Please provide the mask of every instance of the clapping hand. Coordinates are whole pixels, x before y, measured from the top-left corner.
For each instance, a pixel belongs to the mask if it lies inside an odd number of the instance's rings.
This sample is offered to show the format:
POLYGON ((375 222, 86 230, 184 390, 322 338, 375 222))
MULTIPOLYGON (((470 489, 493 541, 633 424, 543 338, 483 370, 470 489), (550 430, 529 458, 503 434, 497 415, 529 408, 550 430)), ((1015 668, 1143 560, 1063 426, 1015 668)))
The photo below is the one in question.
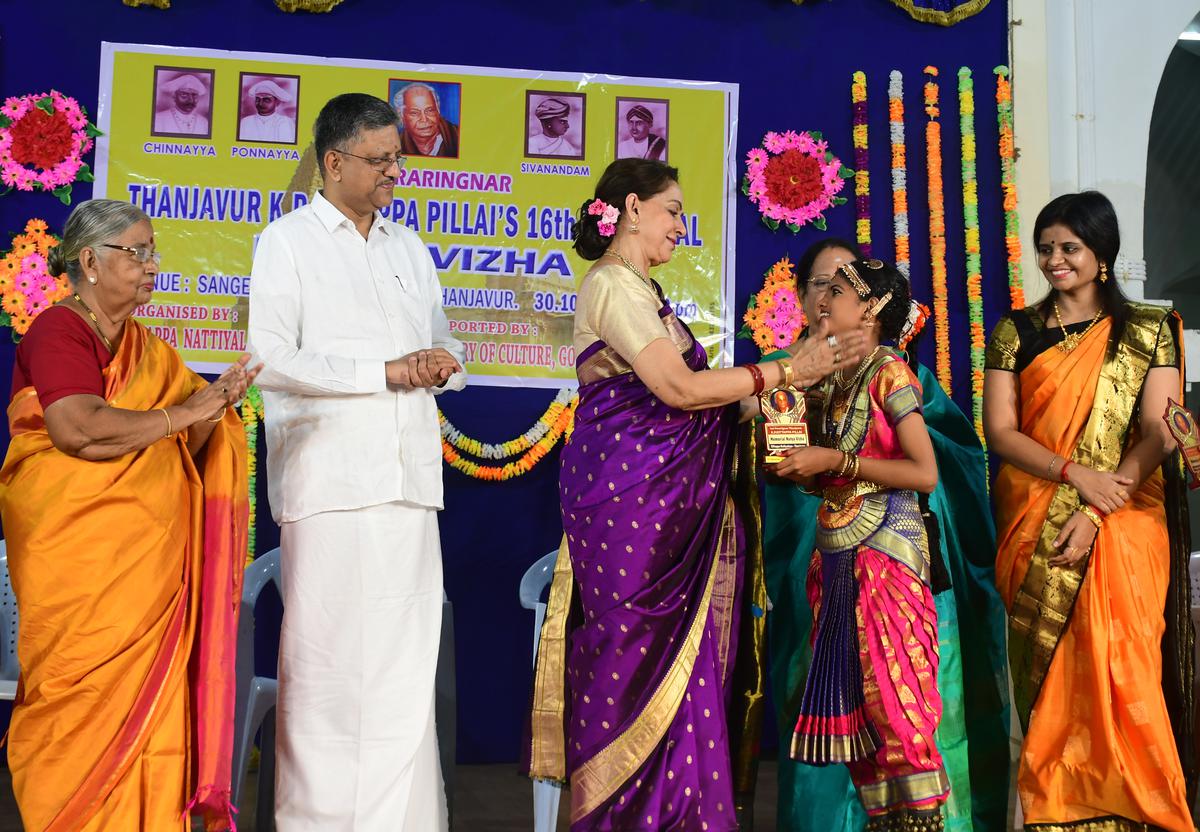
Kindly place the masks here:
POLYGON ((246 369, 252 357, 248 353, 244 353, 215 380, 195 393, 185 402, 185 406, 191 409, 199 419, 214 420, 229 406, 241 400, 250 385, 263 367, 261 363, 250 369, 246 369))

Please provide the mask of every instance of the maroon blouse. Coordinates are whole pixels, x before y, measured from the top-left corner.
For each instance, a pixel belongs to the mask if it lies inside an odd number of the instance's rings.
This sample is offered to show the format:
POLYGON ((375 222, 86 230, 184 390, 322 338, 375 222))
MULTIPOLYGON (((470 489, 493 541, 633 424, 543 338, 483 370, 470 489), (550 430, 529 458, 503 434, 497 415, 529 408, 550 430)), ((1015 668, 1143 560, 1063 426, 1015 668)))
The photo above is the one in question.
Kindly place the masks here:
POLYGON ((43 410, 62 398, 78 394, 104 395, 103 369, 111 362, 112 356, 96 332, 81 316, 65 306, 52 306, 37 317, 17 347, 13 378, 12 396, 31 384, 35 389, 43 410))

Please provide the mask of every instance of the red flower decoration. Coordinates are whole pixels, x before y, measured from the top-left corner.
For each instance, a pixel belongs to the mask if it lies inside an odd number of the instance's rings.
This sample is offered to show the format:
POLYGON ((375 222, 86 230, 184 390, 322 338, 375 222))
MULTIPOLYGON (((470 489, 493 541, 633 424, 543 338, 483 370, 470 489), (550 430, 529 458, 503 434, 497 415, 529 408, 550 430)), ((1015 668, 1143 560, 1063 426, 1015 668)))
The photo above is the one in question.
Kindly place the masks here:
POLYGON ((10 130, 12 138, 11 154, 18 164, 49 170, 67 158, 73 151, 73 129, 64 113, 56 110, 52 116, 35 107, 23 117, 13 123, 10 130))
POLYGON ((820 163, 812 156, 796 149, 790 149, 768 161, 764 174, 768 196, 774 201, 786 206, 798 206, 807 204, 816 200, 824 193, 824 186, 820 163))

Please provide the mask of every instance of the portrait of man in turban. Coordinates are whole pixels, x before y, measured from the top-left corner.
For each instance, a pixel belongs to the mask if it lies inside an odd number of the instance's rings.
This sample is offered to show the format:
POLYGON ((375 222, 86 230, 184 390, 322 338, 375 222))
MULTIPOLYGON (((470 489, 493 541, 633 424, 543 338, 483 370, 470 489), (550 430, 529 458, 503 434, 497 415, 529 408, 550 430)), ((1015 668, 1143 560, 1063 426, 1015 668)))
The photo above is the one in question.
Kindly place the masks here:
POLYGON ((635 99, 617 98, 616 158, 640 158, 668 162, 669 101, 653 99, 635 99))
POLYGON ((584 159, 585 112, 586 94, 580 94, 537 91, 531 90, 526 92, 526 132, 525 157, 584 159))
POLYGON ((239 118, 237 141, 296 144, 299 101, 299 76, 279 75, 266 76, 242 72, 240 79, 239 118))
POLYGON ((171 67, 156 67, 154 75, 154 110, 151 135, 202 138, 211 138, 212 87, 214 71, 206 69, 186 69, 171 67))

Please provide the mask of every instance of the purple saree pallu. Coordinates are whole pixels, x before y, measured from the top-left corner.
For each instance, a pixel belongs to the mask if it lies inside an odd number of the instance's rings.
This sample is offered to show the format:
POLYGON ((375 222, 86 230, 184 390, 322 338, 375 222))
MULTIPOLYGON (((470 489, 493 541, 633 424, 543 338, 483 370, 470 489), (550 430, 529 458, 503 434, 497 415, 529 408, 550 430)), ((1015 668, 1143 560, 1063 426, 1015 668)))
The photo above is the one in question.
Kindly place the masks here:
MULTIPOLYGON (((535 680, 531 775, 570 780, 572 832, 587 830, 736 830, 727 715, 737 646, 743 534, 731 497, 730 471, 736 451, 737 407, 690 412, 674 409, 659 401, 612 348, 598 341, 579 356, 580 397, 573 436, 561 455, 560 500, 565 534, 549 602, 535 680), (564 609, 576 602, 578 619, 568 628, 564 609), (567 683, 557 698, 553 688, 556 676, 567 683)), ((691 370, 705 369, 705 352, 665 304, 660 315, 691 370)))

